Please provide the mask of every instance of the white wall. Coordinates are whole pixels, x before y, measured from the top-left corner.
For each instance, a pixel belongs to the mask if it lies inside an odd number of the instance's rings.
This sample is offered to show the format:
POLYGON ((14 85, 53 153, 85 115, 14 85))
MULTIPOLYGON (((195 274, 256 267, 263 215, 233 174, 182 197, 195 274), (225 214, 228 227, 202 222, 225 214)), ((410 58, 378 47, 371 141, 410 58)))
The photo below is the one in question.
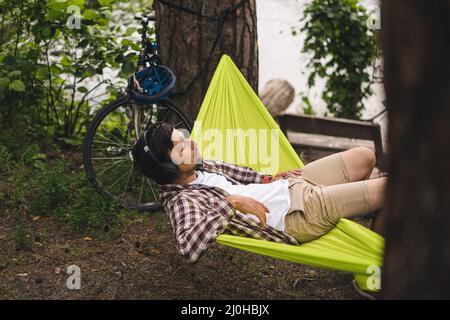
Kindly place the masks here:
MULTIPOLYGON (((260 91, 264 86, 268 80, 276 78, 286 79, 293 85, 296 91, 296 98, 292 105, 288 108, 287 112, 291 113, 295 113, 301 110, 301 101, 299 98, 299 93, 307 93, 313 105, 313 108, 317 115, 322 115, 326 109, 326 105, 321 99, 321 92, 325 81, 317 81, 317 85, 311 90, 308 89, 307 82, 308 73, 306 69, 307 60, 307 56, 301 53, 302 45, 304 38, 304 34, 292 35, 292 27, 298 31, 303 13, 303 6, 311 0, 256 0, 257 10, 259 46, 259 53, 260 91)), ((371 118, 384 108, 381 102, 384 95, 382 85, 374 85, 373 87, 375 94, 364 103, 366 107, 363 116, 364 119, 371 118)), ((386 115, 382 118, 377 119, 382 126, 384 137, 386 134, 386 115)), ((372 6, 376 4, 378 0, 365 0, 360 2, 367 6, 372 6)))

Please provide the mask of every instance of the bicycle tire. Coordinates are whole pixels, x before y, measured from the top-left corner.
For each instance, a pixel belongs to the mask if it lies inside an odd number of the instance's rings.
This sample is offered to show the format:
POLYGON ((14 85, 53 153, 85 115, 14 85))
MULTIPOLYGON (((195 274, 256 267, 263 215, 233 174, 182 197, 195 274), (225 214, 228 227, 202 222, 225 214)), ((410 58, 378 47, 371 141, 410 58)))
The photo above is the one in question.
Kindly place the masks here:
MULTIPOLYGON (((95 116, 88 128, 87 133, 83 141, 83 162, 86 175, 89 181, 99 193, 111 199, 117 199, 117 197, 106 190, 97 179, 95 170, 91 158, 92 154, 91 149, 97 129, 105 118, 116 109, 127 104, 134 104, 137 102, 129 95, 117 99, 101 108, 95 116)), ((158 200, 151 203, 139 204, 128 203, 120 200, 117 202, 123 207, 128 209, 153 212, 161 210, 162 206, 158 200)), ((181 118, 187 128, 191 133, 193 125, 192 121, 182 112, 175 102, 169 99, 165 99, 157 104, 162 105, 167 108, 181 118)))

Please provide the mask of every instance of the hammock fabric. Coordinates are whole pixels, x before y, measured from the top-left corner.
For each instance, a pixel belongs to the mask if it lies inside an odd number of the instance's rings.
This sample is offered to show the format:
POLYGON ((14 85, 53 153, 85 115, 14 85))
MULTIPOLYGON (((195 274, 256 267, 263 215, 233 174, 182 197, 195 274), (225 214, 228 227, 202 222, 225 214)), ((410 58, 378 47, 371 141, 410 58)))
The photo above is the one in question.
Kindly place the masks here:
MULTIPOLYGON (((222 160, 239 165, 246 165, 260 172, 273 174, 291 169, 304 167, 302 162, 279 127, 244 77, 229 56, 224 55, 221 60, 216 70, 200 110, 190 138, 195 140, 205 159, 222 160), (278 135, 278 142, 274 145, 274 140, 268 139, 264 142, 246 144, 240 139, 219 143, 213 138, 227 137, 227 129, 238 130, 236 129, 270 131, 278 135), (258 153, 258 146, 266 152, 270 160, 278 159, 278 161, 271 161, 263 163, 251 161, 251 157, 258 153), (246 157, 237 159, 238 151, 246 157)), ((354 273, 358 285, 361 289, 369 291, 378 291, 384 246, 384 240, 381 236, 362 226, 349 220, 342 219, 330 232, 318 239, 298 246, 230 235, 221 235, 217 238, 217 242, 224 245, 275 258, 322 268, 354 273)))

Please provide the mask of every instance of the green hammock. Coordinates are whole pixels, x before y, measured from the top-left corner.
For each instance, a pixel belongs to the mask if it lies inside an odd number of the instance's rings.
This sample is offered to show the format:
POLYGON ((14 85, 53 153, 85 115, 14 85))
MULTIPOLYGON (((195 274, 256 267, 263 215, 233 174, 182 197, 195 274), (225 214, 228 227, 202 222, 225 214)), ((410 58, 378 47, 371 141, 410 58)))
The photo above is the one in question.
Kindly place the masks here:
MULTIPOLYGON (((304 167, 302 162, 279 127, 229 56, 224 55, 221 60, 214 75, 200 110, 190 138, 195 140, 205 159, 222 160, 239 165, 247 165, 260 172, 273 174, 295 168, 304 167), (244 139, 236 138, 232 144, 227 138, 226 143, 218 143, 214 138, 227 137, 227 129, 238 129, 254 131, 260 129, 272 129, 274 136, 263 143, 246 144, 244 139), (252 159, 261 149, 267 152, 269 161, 255 163, 252 159), (278 140, 272 140, 276 134, 278 134, 278 140), (238 159, 237 154, 246 156, 238 159), (275 145, 272 141, 279 141, 275 145)), ((251 252, 297 263, 334 270, 354 273, 358 286, 362 289, 370 291, 377 291, 379 287, 380 270, 382 263, 384 240, 381 236, 362 226, 349 220, 341 219, 337 226, 325 235, 318 239, 298 246, 278 243, 230 235, 220 235, 217 239, 218 243, 251 252)))

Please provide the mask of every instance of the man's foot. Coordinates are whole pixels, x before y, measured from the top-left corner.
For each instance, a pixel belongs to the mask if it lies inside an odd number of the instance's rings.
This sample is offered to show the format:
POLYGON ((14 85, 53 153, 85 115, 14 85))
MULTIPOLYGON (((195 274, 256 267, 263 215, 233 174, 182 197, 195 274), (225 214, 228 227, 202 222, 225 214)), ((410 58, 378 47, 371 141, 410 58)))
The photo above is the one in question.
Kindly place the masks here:
POLYGON ((355 291, 361 296, 369 300, 377 300, 379 295, 379 293, 375 292, 367 292, 360 289, 355 279, 352 282, 352 286, 355 291))
POLYGON ((373 212, 374 214, 372 220, 370 229, 375 232, 383 236, 384 238, 385 234, 384 230, 385 220, 385 215, 383 209, 380 209, 373 212))

